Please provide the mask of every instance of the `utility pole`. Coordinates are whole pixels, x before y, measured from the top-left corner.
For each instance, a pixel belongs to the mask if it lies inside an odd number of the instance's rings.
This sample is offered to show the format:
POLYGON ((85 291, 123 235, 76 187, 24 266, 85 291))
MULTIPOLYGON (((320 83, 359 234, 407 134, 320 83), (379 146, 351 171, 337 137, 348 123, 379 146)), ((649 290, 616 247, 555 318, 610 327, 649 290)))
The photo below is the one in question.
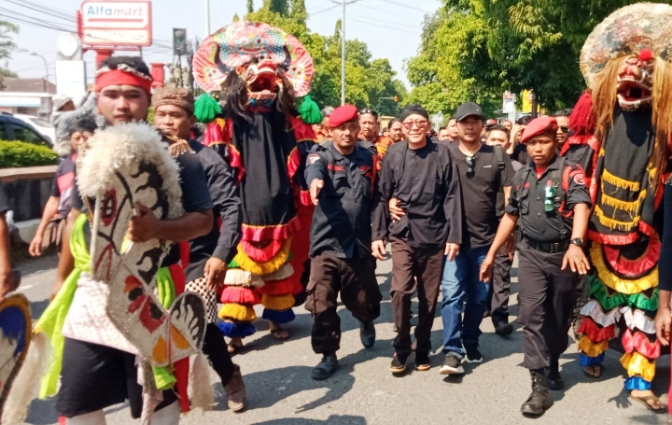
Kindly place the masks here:
POLYGON ((337 4, 342 5, 342 12, 343 14, 341 31, 342 31, 341 38, 342 36, 342 64, 341 87, 341 105, 345 105, 345 91, 346 85, 345 81, 346 73, 346 6, 360 0, 348 0, 350 1, 343 0, 339 1, 331 0, 332 2, 337 4))
POLYGON ((205 4, 206 24, 206 37, 207 37, 211 34, 210 19, 210 0, 205 0, 205 4))

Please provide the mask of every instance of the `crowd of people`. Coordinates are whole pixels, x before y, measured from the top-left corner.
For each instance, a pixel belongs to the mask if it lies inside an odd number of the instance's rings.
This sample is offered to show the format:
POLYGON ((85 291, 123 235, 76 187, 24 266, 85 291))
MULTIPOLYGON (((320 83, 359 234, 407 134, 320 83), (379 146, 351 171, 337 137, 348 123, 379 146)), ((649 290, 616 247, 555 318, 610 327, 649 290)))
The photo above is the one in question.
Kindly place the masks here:
MULTIPOLYGON (((124 343, 130 334, 119 334, 102 308, 92 312, 90 306, 99 301, 87 289, 92 268, 89 251, 94 223, 114 221, 101 215, 118 207, 108 199, 94 199, 81 180, 78 157, 99 134, 146 126, 150 108, 155 108, 153 122, 179 172, 180 207, 170 216, 157 217, 153 208, 138 202, 124 235, 131 243, 170 242, 169 250, 149 273, 148 281, 162 279, 155 289, 161 302, 189 291, 200 294, 205 318, 198 347, 221 380, 231 409, 238 413, 245 408, 246 390, 242 371, 230 358, 254 330, 254 304, 263 303, 271 334, 280 341, 291 337, 283 325, 293 319, 292 307, 303 302, 312 316, 311 347, 321 358, 310 374, 314 380, 327 380, 338 370, 341 335, 338 298, 359 322, 360 343, 367 349, 374 346, 383 297, 375 273, 378 262, 386 260, 389 249, 392 266, 390 295, 395 334, 389 372, 402 377, 411 363, 419 372, 431 371, 431 335, 438 305, 443 328, 441 375, 463 375, 465 363, 483 363, 480 342, 482 320, 489 316, 497 335, 505 339, 514 331, 509 312, 513 258, 518 255, 518 318, 524 338, 522 366, 529 370, 532 391, 521 407, 522 415, 539 417, 554 404, 548 392, 564 390, 559 357, 568 349, 571 324, 580 338, 581 364, 588 376, 600 377, 606 342, 615 328, 603 303, 646 304, 652 312, 658 299, 669 305, 670 288, 665 286, 627 301, 621 293, 605 290, 595 276, 595 244, 589 254, 586 241, 595 199, 587 169, 596 165, 569 146, 584 127, 570 125, 570 110, 535 118, 525 116, 516 121, 488 119, 478 103, 464 102, 437 132, 432 131, 429 114, 420 104, 408 105, 381 130, 378 112, 349 105, 324 108, 308 125, 289 113, 294 106, 267 107, 268 94, 256 97, 248 86, 248 113, 230 96, 203 109, 187 89, 151 88, 152 79, 146 64, 136 57, 115 56, 101 62, 86 108, 96 105, 104 124, 63 98, 59 118, 67 129, 70 153, 61 160, 44 216, 29 251, 40 256, 45 229, 54 216, 67 217, 56 282, 48 309, 37 323, 36 332, 45 332, 55 348, 55 362, 42 383, 42 396, 57 395, 56 409, 68 425, 105 424, 104 408, 129 399, 131 414, 159 425, 179 423, 179 414, 190 409, 182 359, 169 367, 144 368, 124 343), (282 183, 269 189, 276 217, 264 216, 252 180, 266 177, 255 166, 260 159, 270 168, 279 167, 282 183), (309 229, 304 264, 291 262, 302 256, 290 236, 299 223, 309 229), (101 339, 82 337, 87 327, 96 326, 101 339), (417 324, 412 327, 412 298, 417 297, 417 324), (298 291, 292 276, 304 266, 298 291), (270 139, 278 127, 285 140, 270 139), (247 225, 258 218, 271 226, 247 225), (226 305, 218 314, 218 298, 226 305), (242 117, 221 119, 228 113, 242 117)), ((627 390, 650 410, 660 414, 668 409, 651 391, 652 371, 630 366, 627 390)), ((660 308, 653 337, 639 344, 653 360, 669 342, 670 308, 660 308)), ((0 299, 17 288, 10 273, 6 229, 0 219, 0 299)), ((161 327, 162 306, 150 305, 141 323, 154 329, 161 327)), ((142 299, 152 298, 125 280, 132 314, 142 299)), ((172 337, 152 349, 157 358, 169 344, 191 341, 172 328, 172 337)), ((651 317, 637 319, 641 330, 653 327, 651 317)), ((613 177, 614 185, 628 189, 636 184, 613 177)), ((0 185, 0 213, 8 209, 6 198, 0 185)), ((672 231, 663 236, 663 253, 672 240, 672 231)), ((626 347, 626 362, 641 348, 626 347)), ((614 269, 619 263, 607 255, 614 269)))

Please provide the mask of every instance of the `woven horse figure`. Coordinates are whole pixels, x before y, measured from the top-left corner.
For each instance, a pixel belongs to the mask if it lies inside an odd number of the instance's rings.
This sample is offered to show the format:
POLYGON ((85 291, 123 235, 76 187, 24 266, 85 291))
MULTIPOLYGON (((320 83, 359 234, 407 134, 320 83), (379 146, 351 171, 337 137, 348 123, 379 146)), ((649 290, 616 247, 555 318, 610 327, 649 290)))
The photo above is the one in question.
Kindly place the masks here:
POLYGON ((661 245, 659 235, 661 224, 658 213, 662 198, 662 184, 669 175, 670 136, 672 132, 672 66, 669 62, 672 45, 668 35, 672 29, 672 7, 663 4, 641 3, 622 8, 605 19, 589 36, 582 50, 581 68, 590 90, 577 104, 570 125, 576 134, 566 144, 567 155, 582 159, 590 179, 590 188, 595 207, 589 228, 591 271, 589 278, 590 298, 580 311, 584 318, 578 330, 583 335, 579 343, 580 361, 588 375, 600 377, 605 353, 609 346, 609 340, 619 336, 625 353, 620 360, 628 375, 625 386, 635 400, 645 403, 650 410, 665 411, 665 406, 651 393, 651 382, 655 373, 655 361, 660 356, 661 346, 656 337, 654 319, 658 306, 658 262, 661 245))
POLYGON ((295 98, 305 96, 309 91, 313 73, 313 64, 310 55, 296 38, 266 24, 242 21, 228 25, 203 41, 194 58, 193 67, 195 80, 209 95, 200 96, 196 104, 197 118, 207 125, 203 143, 218 151, 233 168, 239 185, 243 220, 242 236, 237 255, 229 266, 221 299, 224 305, 219 314, 223 321, 220 326, 225 334, 233 339, 229 345, 231 351, 242 346, 242 339, 256 331, 252 323, 256 318, 252 305, 260 303, 265 306, 263 317, 269 321, 272 334, 279 339, 285 339, 290 335, 280 326, 293 320, 294 296, 304 290, 301 281, 308 258, 310 225, 313 211, 304 177, 305 160, 316 138, 311 127, 300 119, 294 106, 295 98), (210 110, 211 114, 201 114, 202 110, 210 110), (224 104, 223 109, 214 97, 224 104))

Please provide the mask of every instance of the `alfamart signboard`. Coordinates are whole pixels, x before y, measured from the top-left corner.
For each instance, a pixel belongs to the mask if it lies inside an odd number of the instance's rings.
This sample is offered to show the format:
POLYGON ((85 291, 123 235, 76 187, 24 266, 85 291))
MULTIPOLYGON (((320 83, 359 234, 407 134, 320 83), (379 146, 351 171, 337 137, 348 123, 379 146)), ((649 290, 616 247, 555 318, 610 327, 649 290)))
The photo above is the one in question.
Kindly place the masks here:
POLYGON ((151 1, 146 1, 86 1, 82 4, 80 12, 80 34, 83 44, 90 46, 135 46, 140 47, 152 45, 152 34, 151 1))

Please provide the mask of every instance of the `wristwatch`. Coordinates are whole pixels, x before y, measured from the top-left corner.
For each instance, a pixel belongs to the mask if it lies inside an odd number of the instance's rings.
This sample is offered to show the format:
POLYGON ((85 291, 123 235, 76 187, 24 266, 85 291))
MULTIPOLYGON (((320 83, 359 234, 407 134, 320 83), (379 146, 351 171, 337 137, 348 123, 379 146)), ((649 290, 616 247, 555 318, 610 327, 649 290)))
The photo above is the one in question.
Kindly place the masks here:
POLYGON ((581 238, 574 238, 569 241, 570 244, 576 245, 580 247, 582 247, 584 244, 584 240, 581 238))

